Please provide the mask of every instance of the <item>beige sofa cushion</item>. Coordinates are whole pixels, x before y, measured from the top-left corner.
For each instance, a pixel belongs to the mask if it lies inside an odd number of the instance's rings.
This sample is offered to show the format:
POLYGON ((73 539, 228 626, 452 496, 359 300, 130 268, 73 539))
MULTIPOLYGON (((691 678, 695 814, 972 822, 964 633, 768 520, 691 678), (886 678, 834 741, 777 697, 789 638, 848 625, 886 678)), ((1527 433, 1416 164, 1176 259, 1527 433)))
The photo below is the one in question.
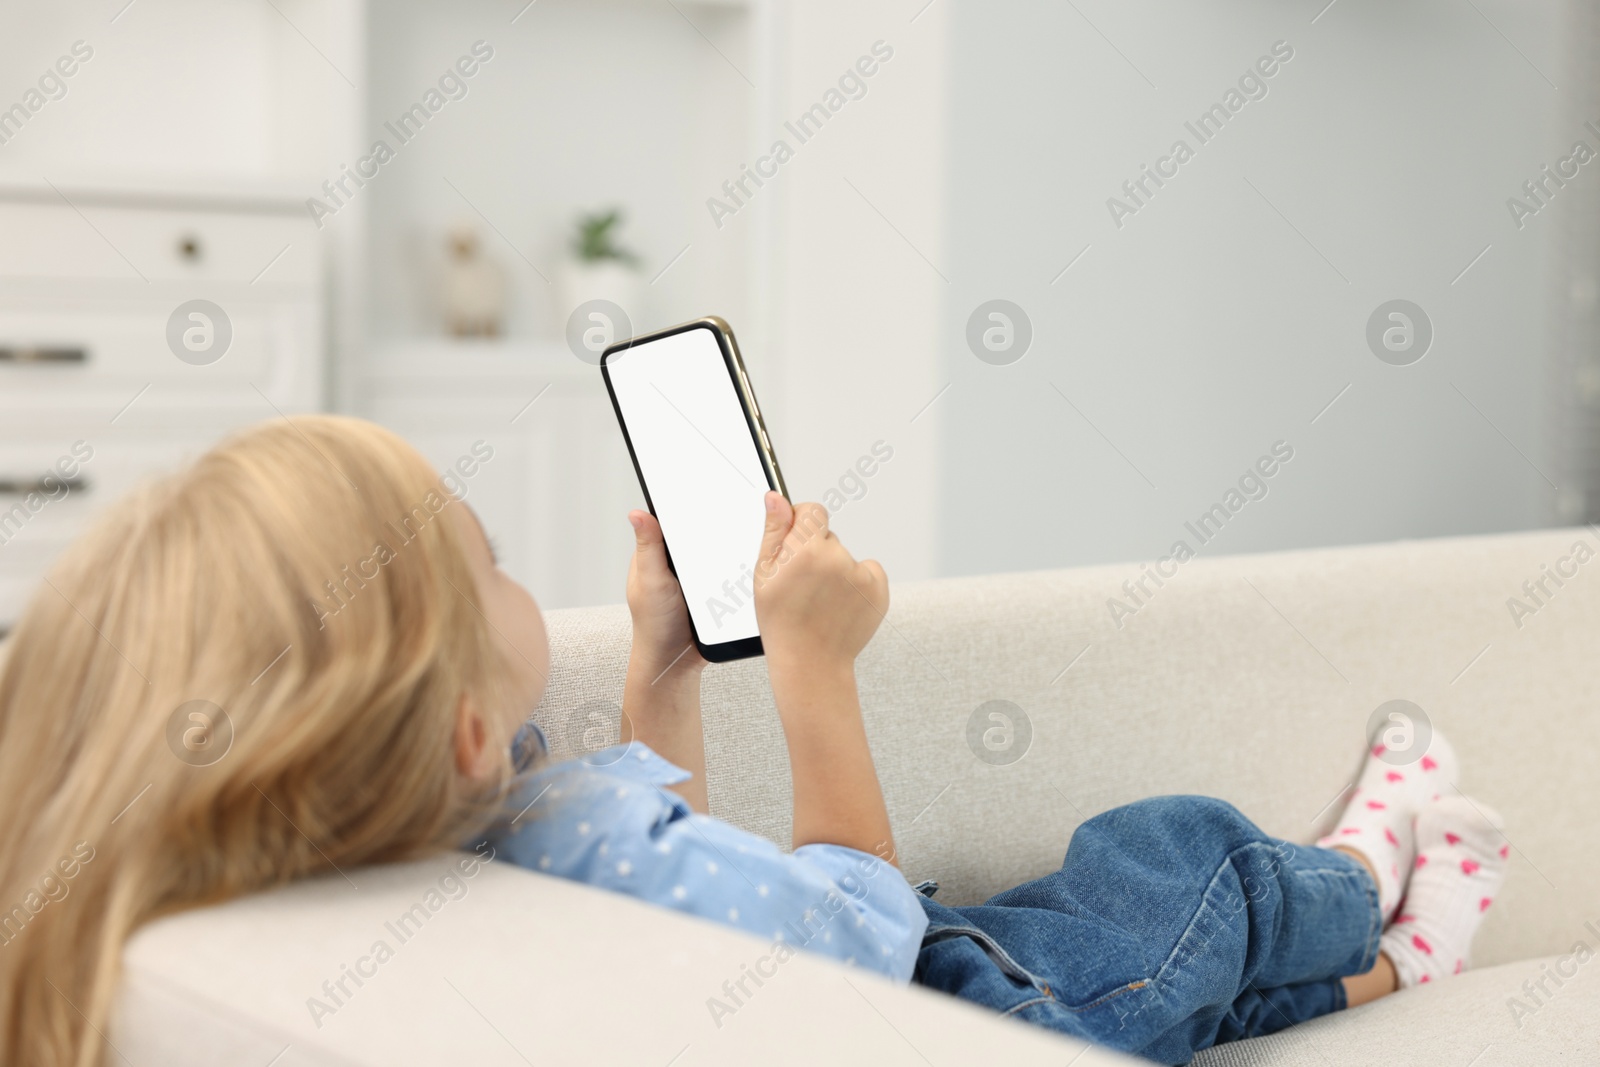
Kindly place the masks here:
MULTIPOLYGON (((1389 1067, 1512 1067, 1595 1063, 1600 1057, 1600 979, 1588 971, 1600 968, 1592 958, 1580 968, 1569 954, 1467 972, 1455 979, 1402 993, 1354 1010, 1325 1017, 1269 1037, 1215 1047, 1194 1059, 1195 1067, 1321 1067, 1331 1064, 1378 1065, 1389 1067), (1547 996, 1531 997, 1521 989, 1523 981, 1537 981, 1558 966, 1572 976, 1559 985, 1546 977, 1547 996)), ((1600 950, 1600 943, 1590 935, 1589 949, 1600 950)))
MULTIPOLYGON (((352 881, 334 876, 163 920, 138 933, 128 947, 124 991, 110 1038, 127 1061, 149 1067, 305 1067, 309 1065, 640 1065, 870 1063, 874 1065, 995 1062, 1060 1067, 1086 1048, 933 993, 810 956, 789 959, 729 1015, 712 1016, 709 998, 733 1004, 723 987, 771 951, 768 942, 598 890, 495 863, 429 901, 464 856, 452 855, 409 864, 348 872, 352 881), (356 967, 367 974, 360 985, 345 977, 343 993, 324 989, 356 967), (427 919, 401 917, 436 903, 427 919), (391 953, 380 961, 373 947, 381 940, 391 953)), ((1076 1062, 1083 1067, 1115 1067, 1123 1058, 1092 1050, 1076 1062)))

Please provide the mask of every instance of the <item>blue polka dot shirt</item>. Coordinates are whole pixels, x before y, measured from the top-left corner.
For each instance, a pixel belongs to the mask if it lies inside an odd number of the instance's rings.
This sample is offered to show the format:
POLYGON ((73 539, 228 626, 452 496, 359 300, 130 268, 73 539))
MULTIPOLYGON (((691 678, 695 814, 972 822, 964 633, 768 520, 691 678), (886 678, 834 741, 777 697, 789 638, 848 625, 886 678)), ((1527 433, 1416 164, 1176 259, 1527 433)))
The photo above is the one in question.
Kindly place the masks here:
POLYGON ((506 818, 486 836, 501 861, 616 892, 905 981, 911 976, 927 921, 917 895, 895 867, 868 853, 830 844, 806 844, 787 854, 770 841, 693 810, 670 786, 692 777, 639 742, 602 749, 578 759, 545 764, 518 786, 506 818))

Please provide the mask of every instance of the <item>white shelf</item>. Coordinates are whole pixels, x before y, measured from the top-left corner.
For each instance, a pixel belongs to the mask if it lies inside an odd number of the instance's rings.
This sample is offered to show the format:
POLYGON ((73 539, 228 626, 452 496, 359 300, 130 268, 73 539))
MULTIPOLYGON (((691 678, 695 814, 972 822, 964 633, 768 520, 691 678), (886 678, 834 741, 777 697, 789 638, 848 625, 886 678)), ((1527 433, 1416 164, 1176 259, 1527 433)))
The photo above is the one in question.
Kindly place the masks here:
POLYGON ((578 359, 560 342, 519 339, 484 340, 444 338, 415 338, 375 342, 368 359, 373 373, 370 383, 378 393, 412 392, 421 386, 431 393, 492 395, 503 387, 523 388, 548 384, 602 387, 599 368, 578 359))

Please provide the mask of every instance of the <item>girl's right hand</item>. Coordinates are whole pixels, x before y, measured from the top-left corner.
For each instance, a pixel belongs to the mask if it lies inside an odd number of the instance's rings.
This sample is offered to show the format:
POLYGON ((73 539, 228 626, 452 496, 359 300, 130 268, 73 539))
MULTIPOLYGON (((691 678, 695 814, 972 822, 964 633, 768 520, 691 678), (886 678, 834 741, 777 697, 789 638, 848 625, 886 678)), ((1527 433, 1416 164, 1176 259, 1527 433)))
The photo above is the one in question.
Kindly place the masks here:
POLYGON ((792 785, 794 846, 825 843, 849 847, 896 862, 892 833, 866 734, 854 671, 854 660, 881 623, 889 601, 887 578, 876 561, 857 562, 828 529, 828 511, 814 502, 792 507, 780 493, 768 492, 765 530, 756 569, 754 600, 774 700, 789 752, 792 785))
POLYGON ((779 492, 766 493, 767 518, 757 566, 754 593, 756 613, 766 657, 774 663, 812 669, 850 665, 879 626, 890 603, 886 573, 875 560, 856 561, 828 527, 828 511, 816 502, 792 506, 779 492))

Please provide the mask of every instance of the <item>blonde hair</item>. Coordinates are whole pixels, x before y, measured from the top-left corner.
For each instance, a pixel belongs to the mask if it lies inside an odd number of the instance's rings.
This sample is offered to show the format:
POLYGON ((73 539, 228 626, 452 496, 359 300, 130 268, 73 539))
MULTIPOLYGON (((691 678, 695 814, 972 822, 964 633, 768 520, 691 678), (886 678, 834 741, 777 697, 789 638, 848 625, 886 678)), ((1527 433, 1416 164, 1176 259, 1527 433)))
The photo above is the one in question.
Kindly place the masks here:
MULTIPOLYGON (((504 664, 491 644, 460 537, 444 510, 452 504, 434 471, 399 437, 359 419, 318 416, 260 425, 222 444, 183 472, 124 501, 61 559, 16 626, 0 677, 0 1063, 92 1065, 104 1055, 101 1036, 116 995, 123 943, 137 927, 157 917, 337 868, 395 860, 450 846, 481 827, 507 785, 509 765, 486 797, 465 788, 452 760, 457 709, 464 694, 503 712, 504 664), (184 705, 203 700, 224 710, 234 735, 226 754, 185 759, 184 734, 196 740, 184 705)), ((219 722, 208 743, 226 743, 219 722)))

